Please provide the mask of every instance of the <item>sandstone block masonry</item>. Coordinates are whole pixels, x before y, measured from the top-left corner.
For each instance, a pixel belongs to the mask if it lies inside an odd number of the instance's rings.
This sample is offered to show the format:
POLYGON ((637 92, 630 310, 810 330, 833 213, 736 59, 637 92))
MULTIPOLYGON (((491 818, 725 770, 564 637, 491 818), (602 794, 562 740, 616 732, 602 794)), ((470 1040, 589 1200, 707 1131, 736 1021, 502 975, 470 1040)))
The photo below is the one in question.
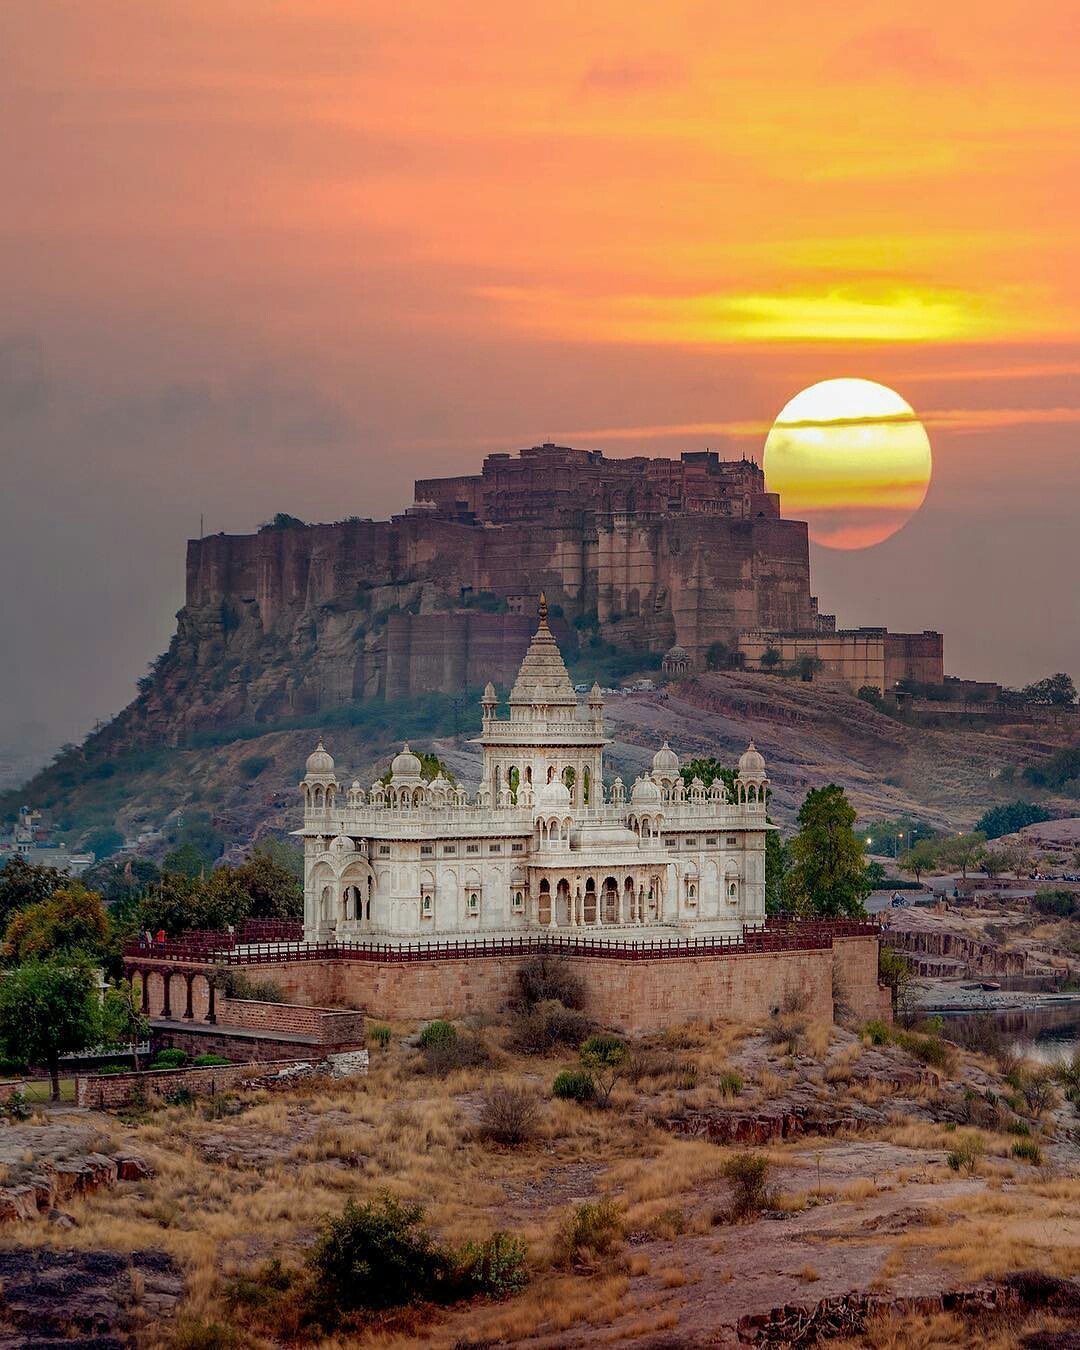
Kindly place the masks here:
MULTIPOLYGON (((763 1021, 795 995, 814 1019, 833 1020, 838 995, 854 1019, 891 1018, 889 992, 877 984, 878 936, 836 937, 812 948, 764 952, 720 952, 703 955, 566 956, 583 978, 586 991, 585 1009, 597 1022, 632 1035, 697 1020, 763 1021)), ((347 952, 298 960, 270 959, 251 966, 251 973, 274 981, 291 1001, 319 1000, 344 1007, 363 1008, 369 1017, 404 1022, 475 1013, 502 1015, 517 998, 518 973, 526 956, 476 953, 432 959, 349 959, 347 952)), ((151 992, 151 1013, 158 1011, 151 992)))

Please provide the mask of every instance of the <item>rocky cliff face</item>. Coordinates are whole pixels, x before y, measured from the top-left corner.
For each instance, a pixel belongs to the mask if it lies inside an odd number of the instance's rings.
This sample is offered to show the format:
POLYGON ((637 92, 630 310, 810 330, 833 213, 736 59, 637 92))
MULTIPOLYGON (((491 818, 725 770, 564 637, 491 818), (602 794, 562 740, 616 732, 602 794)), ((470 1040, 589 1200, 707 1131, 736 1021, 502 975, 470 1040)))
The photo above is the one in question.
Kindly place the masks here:
POLYGON ((400 699, 435 692, 454 695, 511 680, 528 644, 538 592, 547 591, 561 645, 573 647, 582 632, 623 649, 662 653, 677 642, 702 669, 714 644, 734 645, 748 629, 807 630, 815 626, 805 523, 781 520, 776 499, 765 493, 756 465, 706 458, 611 462, 594 453, 541 447, 517 460, 494 455, 476 479, 433 480, 417 487, 446 500, 424 503, 389 521, 352 519, 333 525, 266 527, 251 536, 218 535, 188 543, 186 600, 172 644, 112 732, 120 744, 182 744, 198 730, 240 723, 268 724, 365 699, 400 699))

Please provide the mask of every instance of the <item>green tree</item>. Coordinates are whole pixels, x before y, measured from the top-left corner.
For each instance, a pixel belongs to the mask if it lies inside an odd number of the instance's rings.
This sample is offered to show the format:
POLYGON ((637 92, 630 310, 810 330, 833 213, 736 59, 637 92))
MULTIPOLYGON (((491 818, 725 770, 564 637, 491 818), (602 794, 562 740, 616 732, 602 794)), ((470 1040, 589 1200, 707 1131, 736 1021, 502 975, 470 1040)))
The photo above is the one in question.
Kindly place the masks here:
POLYGON ((1067 673, 1060 672, 1024 687, 1022 691, 1024 702, 1053 706, 1070 706, 1076 703, 1077 693, 1074 681, 1067 673))
POLYGON ((879 948, 879 981, 890 989, 893 1011, 899 1015, 906 1015, 910 1010, 913 987, 914 972, 905 955, 882 942, 879 948))
POLYGON ((172 937, 202 925, 199 910, 199 882, 180 872, 163 872, 156 883, 152 884, 138 904, 136 912, 138 929, 155 932, 162 929, 172 937))
POLYGON ((581 1047, 579 1054, 581 1065, 592 1077, 600 1106, 607 1106, 616 1083, 624 1074, 629 1058, 629 1048, 626 1042, 617 1037, 607 1034, 597 1034, 587 1039, 581 1047))
POLYGON ((21 962, 34 958, 43 960, 55 955, 80 955, 91 959, 99 956, 108 936, 108 918, 100 895, 75 883, 56 890, 49 898, 12 914, 5 933, 4 952, 8 960, 21 962))
POLYGON ((680 774, 688 790, 695 777, 700 778, 707 790, 718 779, 722 781, 731 800, 735 799, 735 786, 737 775, 737 769, 725 766, 715 757, 699 757, 689 761, 680 767, 680 774))
POLYGON ((809 790, 798 815, 799 831, 789 845, 791 864, 784 882, 785 906, 801 914, 831 917, 865 915, 864 902, 871 888, 862 846, 854 835, 855 811, 837 784, 809 790))
POLYGON ((273 836, 267 836, 256 844, 252 851, 252 857, 265 858, 290 875, 302 888, 304 877, 304 855, 302 849, 286 841, 273 836))
POLYGON ((162 868, 163 872, 181 875, 194 880, 204 875, 212 861, 193 843, 189 841, 181 844, 164 856, 162 868))
POLYGON ((784 906, 784 881, 789 865, 789 851, 778 830, 768 830, 765 837, 765 896, 766 914, 773 915, 783 912, 784 906))
POLYGON ((49 898, 57 888, 66 881, 66 877, 55 868, 30 864, 21 855, 15 854, 0 871, 0 923, 6 924, 11 915, 16 911, 49 898))
POLYGON ((100 1014, 93 971, 89 965, 67 959, 48 961, 29 961, 8 971, 0 982, 0 1040, 7 1058, 16 1062, 47 1067, 53 1100, 59 1100, 59 1057, 64 1054, 75 1054, 97 1043, 100 1036, 100 1014))
POLYGON ((782 655, 778 648, 770 646, 766 650, 762 655, 760 659, 760 665, 762 669, 769 671, 773 670, 782 662, 782 655))
MULTIPOLYGON (((237 867, 217 869, 212 875, 211 881, 221 873, 229 873, 234 884, 238 886, 247 897, 247 906, 243 917, 264 918, 297 918, 303 915, 303 889, 294 872, 274 859, 268 852, 256 849, 248 859, 237 867)), ((302 878, 303 856, 299 855, 302 878)))
POLYGON ((897 863, 899 869, 912 875, 916 881, 920 883, 923 873, 932 870, 938 863, 938 846, 929 839, 921 839, 899 856, 897 863))
POLYGON ((956 835, 943 840, 939 847, 939 861, 943 866, 959 868, 962 878, 966 879, 968 870, 973 870, 979 866, 987 837, 978 831, 956 835))
POLYGON ((160 870, 151 860, 134 855, 103 859, 81 875, 80 880, 87 889, 97 891, 109 909, 126 907, 144 894, 149 885, 160 877, 160 870))
POLYGON ((986 811, 976 825, 976 830, 984 835, 988 841, 1019 831, 1029 825, 1046 821, 1052 818, 1050 811, 1033 803, 1018 800, 1011 803, 998 806, 986 811))
POLYGON ((121 979, 106 991, 101 1010, 101 1028, 103 1041, 108 1044, 130 1046, 135 1070, 139 1071, 138 1043, 148 1038, 150 1033, 150 1022, 141 1010, 141 1003, 130 980, 121 979))
POLYGON ((106 858, 114 854, 123 846, 124 840, 123 835, 113 827, 100 827, 90 832, 82 841, 82 848, 94 853, 97 859, 106 858))

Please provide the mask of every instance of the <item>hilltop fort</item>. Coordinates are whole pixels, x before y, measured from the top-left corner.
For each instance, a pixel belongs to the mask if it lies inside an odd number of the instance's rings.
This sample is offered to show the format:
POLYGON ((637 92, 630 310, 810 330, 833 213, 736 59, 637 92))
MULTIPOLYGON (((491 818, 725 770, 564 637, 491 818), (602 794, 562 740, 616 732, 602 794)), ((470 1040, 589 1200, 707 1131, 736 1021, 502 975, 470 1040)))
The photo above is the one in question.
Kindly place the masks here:
POLYGON ((335 524, 310 526, 283 516, 251 535, 214 535, 188 544, 186 601, 175 636, 126 721, 132 739, 177 742, 192 730, 239 721, 268 722, 364 699, 397 699, 433 692, 457 694, 511 682, 528 646, 535 595, 545 590, 551 604, 552 627, 570 657, 580 642, 610 644, 678 675, 733 664, 803 663, 808 678, 850 688, 892 689, 901 678, 933 685, 942 681, 942 639, 938 633, 890 634, 880 628, 839 630, 811 593, 807 525, 782 517, 778 495, 767 491, 762 469, 750 460, 726 461, 710 450, 669 458, 608 459, 603 453, 548 445, 486 456, 480 474, 417 480, 414 504, 385 522, 354 517, 335 524))

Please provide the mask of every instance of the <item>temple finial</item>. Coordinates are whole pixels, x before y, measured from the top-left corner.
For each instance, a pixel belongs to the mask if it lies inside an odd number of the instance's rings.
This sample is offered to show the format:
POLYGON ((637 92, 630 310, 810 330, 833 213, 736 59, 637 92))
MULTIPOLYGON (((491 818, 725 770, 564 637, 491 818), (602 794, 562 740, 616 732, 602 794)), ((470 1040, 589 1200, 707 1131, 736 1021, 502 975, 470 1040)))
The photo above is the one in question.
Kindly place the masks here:
POLYGON ((548 606, 546 598, 546 594, 542 591, 539 596, 538 613, 541 625, 546 625, 548 617, 548 606))

